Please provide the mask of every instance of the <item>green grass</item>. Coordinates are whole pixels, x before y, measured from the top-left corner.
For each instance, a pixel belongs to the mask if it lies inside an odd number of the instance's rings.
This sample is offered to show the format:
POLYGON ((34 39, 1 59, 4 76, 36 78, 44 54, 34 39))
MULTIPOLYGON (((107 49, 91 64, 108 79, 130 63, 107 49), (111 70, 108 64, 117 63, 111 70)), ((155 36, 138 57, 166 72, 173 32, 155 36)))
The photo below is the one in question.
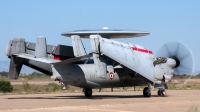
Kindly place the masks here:
POLYGON ((19 77, 19 81, 20 79, 29 80, 50 80, 50 76, 44 75, 38 76, 40 75, 22 75, 24 76, 20 75, 19 77))
POLYGON ((45 93, 60 92, 72 92, 76 90, 78 88, 67 85, 65 90, 63 90, 61 85, 59 84, 54 83, 50 83, 45 85, 40 85, 30 84, 27 82, 23 82, 23 84, 22 85, 18 84, 19 85, 13 85, 13 92, 11 93, 16 94, 36 94, 40 93, 38 94, 43 93, 41 94, 45 93))
POLYGON ((190 107, 191 108, 187 111, 190 112, 199 112, 197 107, 195 106, 194 106, 190 107))
POLYGON ((200 89, 200 84, 176 84, 170 83, 172 84, 168 84, 169 90, 195 90, 200 89))
POLYGON ((62 89, 61 87, 62 86, 54 83, 49 83, 49 84, 45 86, 45 89, 49 91, 50 90, 54 91, 52 92, 58 91, 62 89))
POLYGON ((1 78, 0 83, 0 92, 7 93, 8 92, 12 92, 13 91, 13 87, 10 82, 11 81, 2 80, 1 78))

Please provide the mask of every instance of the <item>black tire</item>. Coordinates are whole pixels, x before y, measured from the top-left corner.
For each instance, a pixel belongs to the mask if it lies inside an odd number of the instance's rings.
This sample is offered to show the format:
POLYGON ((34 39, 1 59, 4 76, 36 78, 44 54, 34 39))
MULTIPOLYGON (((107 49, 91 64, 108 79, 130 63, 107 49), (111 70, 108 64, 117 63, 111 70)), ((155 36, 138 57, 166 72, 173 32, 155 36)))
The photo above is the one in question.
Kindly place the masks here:
POLYGON ((165 90, 162 90, 162 91, 161 95, 164 96, 166 96, 166 94, 165 90))
POLYGON ((162 91, 160 90, 159 89, 157 93, 159 97, 160 96, 162 95, 162 91))
POLYGON ((151 93, 148 87, 145 87, 143 90, 143 96, 146 97, 150 97, 151 95, 151 93))
POLYGON ((91 97, 92 95, 92 89, 84 89, 85 98, 86 97, 91 97))

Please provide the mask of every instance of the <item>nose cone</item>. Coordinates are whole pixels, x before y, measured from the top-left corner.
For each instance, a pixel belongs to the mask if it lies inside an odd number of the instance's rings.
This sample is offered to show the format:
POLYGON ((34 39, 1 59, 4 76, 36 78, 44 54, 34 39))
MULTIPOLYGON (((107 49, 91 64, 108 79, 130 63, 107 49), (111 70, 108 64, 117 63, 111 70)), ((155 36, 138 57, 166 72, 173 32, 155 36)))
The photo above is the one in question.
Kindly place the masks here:
POLYGON ((176 65, 176 61, 175 60, 171 58, 167 58, 167 62, 166 62, 170 67, 174 68, 176 65))

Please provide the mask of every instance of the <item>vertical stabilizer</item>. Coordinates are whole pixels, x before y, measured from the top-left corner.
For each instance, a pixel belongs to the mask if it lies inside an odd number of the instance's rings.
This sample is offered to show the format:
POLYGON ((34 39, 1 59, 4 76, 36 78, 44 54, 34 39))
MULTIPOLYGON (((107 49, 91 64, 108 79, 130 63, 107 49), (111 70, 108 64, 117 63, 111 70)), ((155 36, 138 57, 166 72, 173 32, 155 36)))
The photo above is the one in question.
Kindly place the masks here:
POLYGON ((35 58, 38 58, 47 57, 47 51, 46 38, 41 36, 39 36, 36 41, 35 52, 35 58))
POLYGON ((17 56, 13 55, 12 54, 10 64, 8 77, 11 79, 17 79, 21 70, 23 63, 23 61, 24 59, 16 57, 17 56))
POLYGON ((11 45, 10 48, 10 52, 9 53, 10 55, 14 54, 25 53, 25 39, 23 38, 15 38, 11 41, 13 42, 9 42, 9 45, 11 45))
POLYGON ((6 55, 11 58, 10 64, 8 77, 12 79, 17 79, 21 70, 23 63, 23 59, 21 58, 19 58, 15 56, 16 54, 25 53, 25 39, 23 38, 14 38, 12 41, 11 40, 7 46, 6 51, 6 55))
POLYGON ((74 55, 77 57, 81 56, 86 55, 86 52, 82 42, 80 36, 76 35, 73 35, 71 36, 72 42, 73 47, 74 55))

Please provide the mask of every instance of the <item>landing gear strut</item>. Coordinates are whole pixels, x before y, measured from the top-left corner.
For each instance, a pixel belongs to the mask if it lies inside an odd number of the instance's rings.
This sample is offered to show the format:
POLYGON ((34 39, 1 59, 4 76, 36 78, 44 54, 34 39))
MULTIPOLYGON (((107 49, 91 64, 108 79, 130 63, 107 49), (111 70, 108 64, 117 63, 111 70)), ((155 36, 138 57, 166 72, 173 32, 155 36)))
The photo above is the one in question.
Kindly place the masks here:
POLYGON ((158 96, 165 96, 166 94, 165 90, 163 89, 159 89, 157 93, 158 93, 158 96))
POLYGON ((85 88, 84 90, 83 88, 83 91, 85 95, 85 97, 91 97, 92 95, 92 89, 85 88))

